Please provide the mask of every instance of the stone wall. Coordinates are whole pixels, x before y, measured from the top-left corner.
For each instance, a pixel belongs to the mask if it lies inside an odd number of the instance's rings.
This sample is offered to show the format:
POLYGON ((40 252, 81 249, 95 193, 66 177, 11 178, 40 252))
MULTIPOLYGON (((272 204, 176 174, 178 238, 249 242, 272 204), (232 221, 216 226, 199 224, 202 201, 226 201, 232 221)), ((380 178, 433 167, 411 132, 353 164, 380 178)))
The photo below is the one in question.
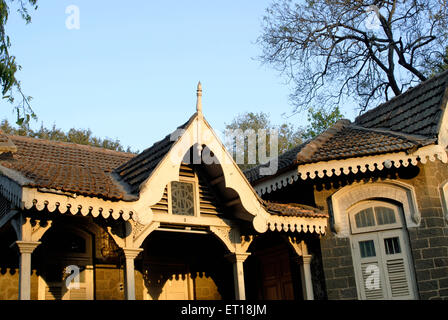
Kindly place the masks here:
POLYGON ((18 269, 3 268, 0 273, 0 300, 17 300, 18 298, 19 278, 18 269))
MULTIPOLYGON (((19 286, 19 268, 2 268, 0 271, 0 300, 18 300, 19 286)), ((35 270, 33 270, 31 276, 31 285, 30 300, 38 300, 38 277, 35 270)))
POLYGON ((348 238, 343 239, 335 237, 332 233, 328 233, 321 241, 322 262, 325 276, 325 280, 327 291, 327 296, 329 300, 334 300, 357 299, 357 294, 355 278, 352 258, 350 246, 350 242, 348 238))
POLYGON ((109 265, 96 265, 95 268, 95 298, 98 300, 124 300, 124 274, 123 269, 119 269, 115 266, 109 265))
MULTIPOLYGON (((413 176, 408 177, 397 175, 395 180, 403 182, 414 187, 417 203, 421 216, 421 221, 418 227, 408 229, 417 285, 420 299, 448 299, 448 227, 441 200, 441 185, 448 180, 448 165, 438 161, 434 162, 429 161, 424 165, 419 164, 419 168, 413 176)), ((321 240, 323 266, 325 275, 328 299, 357 299, 357 293, 349 238, 338 238, 330 231, 321 240)), ((315 204, 328 212, 328 200, 331 195, 341 188, 330 187, 315 192, 315 204)), ((368 183, 374 183, 370 177, 368 183)))
POLYGON ((197 276, 194 280, 195 299, 198 300, 221 300, 221 296, 218 291, 218 289, 215 283, 211 277, 207 276, 197 276))
POLYGON ((412 182, 416 189, 417 201, 422 219, 419 227, 410 229, 409 230, 410 243, 414 262, 417 284, 419 291, 420 299, 448 299, 448 230, 447 223, 442 206, 440 188, 442 183, 448 180, 448 166, 439 162, 429 162, 422 169, 422 171, 412 182))

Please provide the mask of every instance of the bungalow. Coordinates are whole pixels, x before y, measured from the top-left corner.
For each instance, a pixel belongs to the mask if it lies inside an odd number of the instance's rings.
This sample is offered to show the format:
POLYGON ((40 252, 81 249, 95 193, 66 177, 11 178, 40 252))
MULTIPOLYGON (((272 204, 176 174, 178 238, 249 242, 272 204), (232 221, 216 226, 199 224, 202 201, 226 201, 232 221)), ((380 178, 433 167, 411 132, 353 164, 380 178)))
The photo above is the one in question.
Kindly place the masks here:
POLYGON ((0 299, 136 299, 140 300, 171 299, 419 299, 448 298, 448 174, 446 149, 448 142, 448 72, 445 72, 364 114, 353 121, 341 120, 319 136, 288 151, 277 158, 278 171, 273 175, 261 175, 270 163, 241 172, 204 117, 202 111, 202 88, 198 86, 196 111, 187 122, 138 155, 73 144, 0 134, 0 299))
POLYGON ((0 299, 223 299, 268 298, 313 298, 312 276, 308 246, 317 245, 319 236, 326 232, 328 215, 318 209, 305 206, 294 206, 262 201, 202 115, 202 88, 198 85, 196 111, 189 120, 163 139, 137 155, 87 146, 1 134, 0 140, 0 299))

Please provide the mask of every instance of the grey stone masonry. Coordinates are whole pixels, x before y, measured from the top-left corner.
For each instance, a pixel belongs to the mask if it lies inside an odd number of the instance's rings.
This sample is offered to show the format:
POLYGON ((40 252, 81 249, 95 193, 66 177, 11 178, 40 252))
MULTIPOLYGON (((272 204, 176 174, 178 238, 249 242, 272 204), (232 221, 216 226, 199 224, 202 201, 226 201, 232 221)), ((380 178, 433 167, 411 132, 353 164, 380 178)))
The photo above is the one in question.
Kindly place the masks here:
POLYGON ((354 270, 351 253, 350 242, 349 238, 337 238, 332 234, 330 233, 321 239, 321 249, 323 266, 325 277, 328 300, 336 300, 357 299, 357 293, 354 270))
POLYGON ((448 299, 448 228, 447 223, 442 206, 440 185, 444 182, 448 180, 448 165, 438 162, 429 162, 423 166, 422 165, 420 174, 412 181, 416 189, 417 201, 421 215, 421 222, 419 227, 409 229, 410 244, 412 252, 417 283, 420 299, 448 299))
MULTIPOLYGON (((418 227, 407 228, 412 256, 411 261, 415 276, 419 299, 448 299, 448 227, 446 214, 447 210, 443 206, 441 186, 448 181, 448 165, 437 160, 433 162, 429 161, 425 164, 419 164, 415 176, 407 178, 394 177, 396 181, 402 182, 414 188, 416 200, 421 217, 418 227)), ((325 275, 328 299, 357 299, 357 293, 349 238, 338 238, 329 231, 321 240, 322 256, 323 267, 325 275)), ((327 199, 339 189, 331 188, 314 192, 316 204, 329 212, 327 199)), ((375 183, 371 179, 369 183, 375 183)))

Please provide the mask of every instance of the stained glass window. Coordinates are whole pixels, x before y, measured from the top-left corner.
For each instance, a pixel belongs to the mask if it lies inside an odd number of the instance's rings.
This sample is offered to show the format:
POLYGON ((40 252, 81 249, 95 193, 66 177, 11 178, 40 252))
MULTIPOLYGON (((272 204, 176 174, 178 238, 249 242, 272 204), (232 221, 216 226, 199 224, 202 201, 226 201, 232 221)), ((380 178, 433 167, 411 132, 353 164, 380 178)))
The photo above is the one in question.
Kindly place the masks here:
POLYGON ((180 182, 173 181, 171 184, 171 190, 172 212, 173 214, 182 215, 194 216, 194 189, 192 183, 184 182, 180 182))

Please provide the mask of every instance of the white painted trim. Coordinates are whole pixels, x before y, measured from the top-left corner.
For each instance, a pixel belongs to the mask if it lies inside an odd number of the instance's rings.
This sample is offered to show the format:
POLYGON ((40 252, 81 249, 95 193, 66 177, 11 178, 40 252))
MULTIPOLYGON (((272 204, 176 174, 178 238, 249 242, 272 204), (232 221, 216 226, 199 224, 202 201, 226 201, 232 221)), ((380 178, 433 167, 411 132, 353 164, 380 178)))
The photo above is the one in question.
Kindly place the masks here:
POLYGON ((303 180, 309 178, 313 179, 317 176, 321 178, 325 176, 331 177, 333 174, 337 176, 344 174, 354 173, 355 174, 359 171, 364 172, 377 170, 383 170, 386 164, 393 162, 392 165, 398 168, 402 166, 406 167, 410 164, 416 166, 419 160, 423 165, 429 160, 433 162, 437 159, 444 163, 448 162, 447 152, 440 145, 430 145, 418 149, 414 153, 410 154, 403 152, 383 154, 375 156, 370 156, 340 160, 334 160, 308 164, 298 166, 298 172, 303 180))
POLYGON ((351 233, 354 234, 379 231, 387 229, 388 230, 398 228, 402 228, 403 224, 401 210, 394 204, 379 200, 365 200, 354 205, 350 207, 349 219, 351 226, 351 233), (366 208, 371 208, 375 224, 373 226, 363 227, 357 227, 355 222, 356 216, 361 210, 368 209, 366 208), (395 223, 389 224, 385 224, 381 225, 377 223, 376 207, 385 207, 393 210, 395 219, 395 223))
MULTIPOLYGON (((61 213, 70 213, 75 216, 79 212, 84 216, 91 215, 95 217, 112 218, 116 220, 121 218, 126 221, 130 219, 146 226, 153 221, 175 221, 181 219, 188 222, 191 217, 170 218, 159 215, 156 220, 151 209, 162 197, 166 186, 173 181, 179 181, 179 169, 185 154, 194 145, 206 145, 213 154, 217 162, 221 165, 225 187, 234 190, 238 195, 244 210, 237 213, 237 217, 251 222, 255 230, 260 233, 266 232, 269 227, 273 230, 296 231, 324 233, 327 225, 327 218, 284 217, 271 215, 263 205, 262 201, 210 126, 201 115, 196 115, 182 132, 169 151, 142 185, 139 199, 135 201, 112 201, 99 198, 73 194, 73 195, 44 192, 35 188, 18 186, 17 191, 20 195, 16 202, 20 202, 20 208, 30 209, 34 207, 39 211, 46 209, 50 212, 57 210, 61 213)), ((201 217, 195 217, 194 222, 209 221, 201 217)), ((297 173, 292 171, 292 181, 298 179, 297 173)), ((196 180, 196 192, 199 185, 196 180)), ((168 197, 168 207, 171 201, 168 197)), ((170 196, 170 191, 168 187, 168 196, 170 196)), ((201 205, 198 200, 196 206, 201 205)))
POLYGON ((140 192, 140 199, 136 201, 134 207, 135 219, 142 224, 146 224, 153 220, 153 214, 150 207, 158 202, 162 196, 165 186, 172 181, 179 181, 179 169, 184 156, 191 147, 195 145, 205 145, 210 149, 214 156, 221 166, 223 172, 225 187, 233 189, 240 197, 242 206, 246 211, 245 220, 252 221, 254 227, 257 231, 262 233, 267 230, 267 220, 270 215, 263 207, 260 200, 250 184, 247 180, 213 130, 202 116, 197 116, 191 120, 189 124, 180 135, 179 139, 175 142, 169 151, 147 179, 142 185, 140 192))
POLYGON ((338 237, 349 237, 351 233, 349 223, 348 210, 353 206, 361 201, 380 198, 393 200, 399 202, 402 206, 404 213, 405 220, 407 228, 415 227, 419 226, 421 218, 416 199, 415 190, 413 186, 400 182, 391 180, 377 183, 356 183, 345 187, 339 190, 331 196, 332 212, 334 219, 335 230, 338 237))
POLYGON ((254 187, 258 194, 262 194, 269 193, 293 183, 298 180, 299 175, 302 180, 313 179, 317 177, 322 178, 325 176, 330 177, 334 175, 339 176, 354 173, 378 170, 382 170, 389 165, 398 168, 402 166, 406 168, 410 164, 417 165, 419 161, 424 165, 429 160, 433 162, 437 159, 444 163, 448 163, 448 158, 447 153, 443 147, 439 145, 430 145, 418 149, 412 155, 405 152, 389 153, 378 155, 336 160, 324 161, 308 164, 298 165, 297 169, 291 170, 269 179, 258 184, 256 182, 254 187))
POLYGON ((53 212, 57 210, 61 213, 70 213, 75 216, 79 210, 84 217, 90 214, 94 217, 102 216, 105 218, 112 216, 115 220, 121 217, 126 221, 133 215, 133 202, 118 201, 114 202, 94 197, 81 196, 71 197, 64 195, 40 192, 35 188, 23 187, 23 204, 22 208, 29 209, 35 207, 39 212, 47 208, 49 212, 53 212))
POLYGON ((439 190, 441 203, 443 212, 446 220, 448 221, 448 180, 446 180, 439 186, 439 190))
POLYGON ((255 185, 254 188, 259 195, 263 195, 263 194, 272 192, 287 186, 287 185, 292 183, 298 180, 299 176, 297 170, 293 169, 273 177, 267 180, 255 185))
POLYGON ((292 217, 271 215, 268 220, 268 226, 271 231, 297 232, 325 234, 328 220, 327 218, 318 218, 296 217, 292 217))
POLYGON ((438 127, 438 143, 441 147, 446 149, 448 145, 448 107, 448 86, 445 90, 445 92, 442 100, 442 104, 441 108, 443 113, 439 121, 440 121, 438 127))

